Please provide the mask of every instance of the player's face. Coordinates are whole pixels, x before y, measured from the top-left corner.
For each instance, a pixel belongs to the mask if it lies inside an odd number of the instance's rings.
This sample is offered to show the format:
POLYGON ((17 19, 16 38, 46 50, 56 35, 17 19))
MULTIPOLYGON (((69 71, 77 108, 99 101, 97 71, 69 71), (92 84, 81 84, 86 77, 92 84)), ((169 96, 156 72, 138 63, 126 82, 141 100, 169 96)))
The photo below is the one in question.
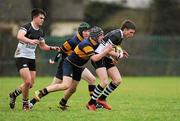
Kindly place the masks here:
POLYGON ((135 32, 135 30, 131 29, 125 29, 124 32, 124 37, 127 38, 132 38, 134 36, 135 32))
POLYGON ((83 38, 88 38, 90 34, 90 30, 84 30, 82 33, 83 38))
POLYGON ((102 39, 103 41, 104 36, 103 32, 98 38, 97 42, 98 40, 98 43, 101 43, 102 39))
POLYGON ((42 14, 37 15, 39 16, 34 17, 34 19, 35 23, 39 26, 42 26, 44 22, 45 18, 46 17, 42 14))

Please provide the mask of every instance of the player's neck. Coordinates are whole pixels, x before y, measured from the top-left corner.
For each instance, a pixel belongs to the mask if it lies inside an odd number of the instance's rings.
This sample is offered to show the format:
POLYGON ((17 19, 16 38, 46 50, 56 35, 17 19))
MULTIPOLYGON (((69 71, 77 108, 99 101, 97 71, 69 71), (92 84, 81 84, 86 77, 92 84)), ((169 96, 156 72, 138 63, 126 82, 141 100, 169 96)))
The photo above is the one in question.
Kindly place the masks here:
POLYGON ((31 23, 32 27, 36 30, 39 30, 40 27, 33 21, 31 23))

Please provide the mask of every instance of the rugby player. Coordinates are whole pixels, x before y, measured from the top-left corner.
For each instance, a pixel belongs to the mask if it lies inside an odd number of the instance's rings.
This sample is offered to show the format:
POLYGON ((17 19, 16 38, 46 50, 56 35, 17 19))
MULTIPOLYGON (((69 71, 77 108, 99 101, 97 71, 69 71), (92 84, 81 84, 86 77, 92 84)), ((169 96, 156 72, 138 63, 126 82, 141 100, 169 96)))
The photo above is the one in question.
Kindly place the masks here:
POLYGON ((14 57, 15 57, 16 65, 23 82, 17 89, 9 94, 10 99, 10 103, 9 104, 11 109, 13 109, 15 106, 16 97, 22 93, 23 101, 23 110, 28 110, 29 108, 29 104, 28 100, 29 96, 29 89, 32 88, 33 85, 36 77, 36 65, 35 61, 36 57, 35 56, 35 51, 38 44, 40 48, 41 49, 46 51, 53 50, 57 50, 61 49, 58 47, 48 46, 45 42, 44 38, 44 34, 41 28, 42 24, 43 25, 46 15, 45 11, 41 10, 43 9, 36 8, 34 9, 33 9, 31 13, 32 21, 20 27, 20 29, 17 35, 17 40, 18 38, 19 42, 16 49, 14 57))
MULTIPOLYGON (((100 82, 96 87, 90 100, 87 104, 86 106, 89 110, 96 111, 96 103, 98 103, 102 105, 105 109, 111 110, 113 108, 106 102, 106 98, 119 86, 122 81, 122 78, 118 69, 115 65, 114 62, 113 58, 110 57, 112 56, 106 56, 106 57, 101 59, 100 61, 95 61, 97 62, 92 61, 92 64, 96 70, 96 72, 100 80, 100 82), (113 80, 109 83, 108 79, 108 75, 113 80)), ((133 37, 135 33, 136 29, 134 22, 133 22, 129 20, 125 20, 122 24, 122 25, 121 29, 118 29, 111 31, 105 35, 105 36, 102 42, 96 50, 95 52, 97 53, 101 53, 104 49, 106 44, 110 44, 113 46, 117 46, 121 45, 122 41, 125 39, 127 39, 133 37)), ((116 57, 116 59, 118 59, 124 57, 128 58, 128 54, 125 50, 122 54, 112 51, 108 54, 116 57)))

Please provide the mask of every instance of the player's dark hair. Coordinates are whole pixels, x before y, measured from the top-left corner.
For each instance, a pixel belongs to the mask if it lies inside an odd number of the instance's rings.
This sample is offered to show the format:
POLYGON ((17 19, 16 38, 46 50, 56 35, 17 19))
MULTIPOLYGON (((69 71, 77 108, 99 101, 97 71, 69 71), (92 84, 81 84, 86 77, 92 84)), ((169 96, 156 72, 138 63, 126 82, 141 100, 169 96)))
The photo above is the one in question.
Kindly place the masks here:
POLYGON ((122 22, 121 30, 127 29, 131 29, 136 30, 136 27, 133 21, 129 20, 126 20, 122 22))
POLYGON ((46 18, 46 12, 43 10, 39 8, 34 8, 31 13, 31 17, 32 19, 40 14, 43 14, 46 18))

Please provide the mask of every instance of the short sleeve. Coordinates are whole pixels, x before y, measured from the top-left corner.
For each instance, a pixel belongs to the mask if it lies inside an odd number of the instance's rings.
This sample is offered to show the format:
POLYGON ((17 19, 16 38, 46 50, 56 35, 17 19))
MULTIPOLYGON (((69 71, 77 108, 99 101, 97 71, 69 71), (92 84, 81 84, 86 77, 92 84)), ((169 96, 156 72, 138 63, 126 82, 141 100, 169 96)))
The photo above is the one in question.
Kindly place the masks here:
POLYGON ((26 25, 21 26, 19 31, 24 31, 26 34, 31 25, 30 24, 29 22, 28 24, 24 24, 26 25))
POLYGON ((93 48, 91 46, 87 46, 83 48, 83 50, 87 55, 87 56, 91 57, 90 56, 94 55, 94 53, 95 53, 93 48))

